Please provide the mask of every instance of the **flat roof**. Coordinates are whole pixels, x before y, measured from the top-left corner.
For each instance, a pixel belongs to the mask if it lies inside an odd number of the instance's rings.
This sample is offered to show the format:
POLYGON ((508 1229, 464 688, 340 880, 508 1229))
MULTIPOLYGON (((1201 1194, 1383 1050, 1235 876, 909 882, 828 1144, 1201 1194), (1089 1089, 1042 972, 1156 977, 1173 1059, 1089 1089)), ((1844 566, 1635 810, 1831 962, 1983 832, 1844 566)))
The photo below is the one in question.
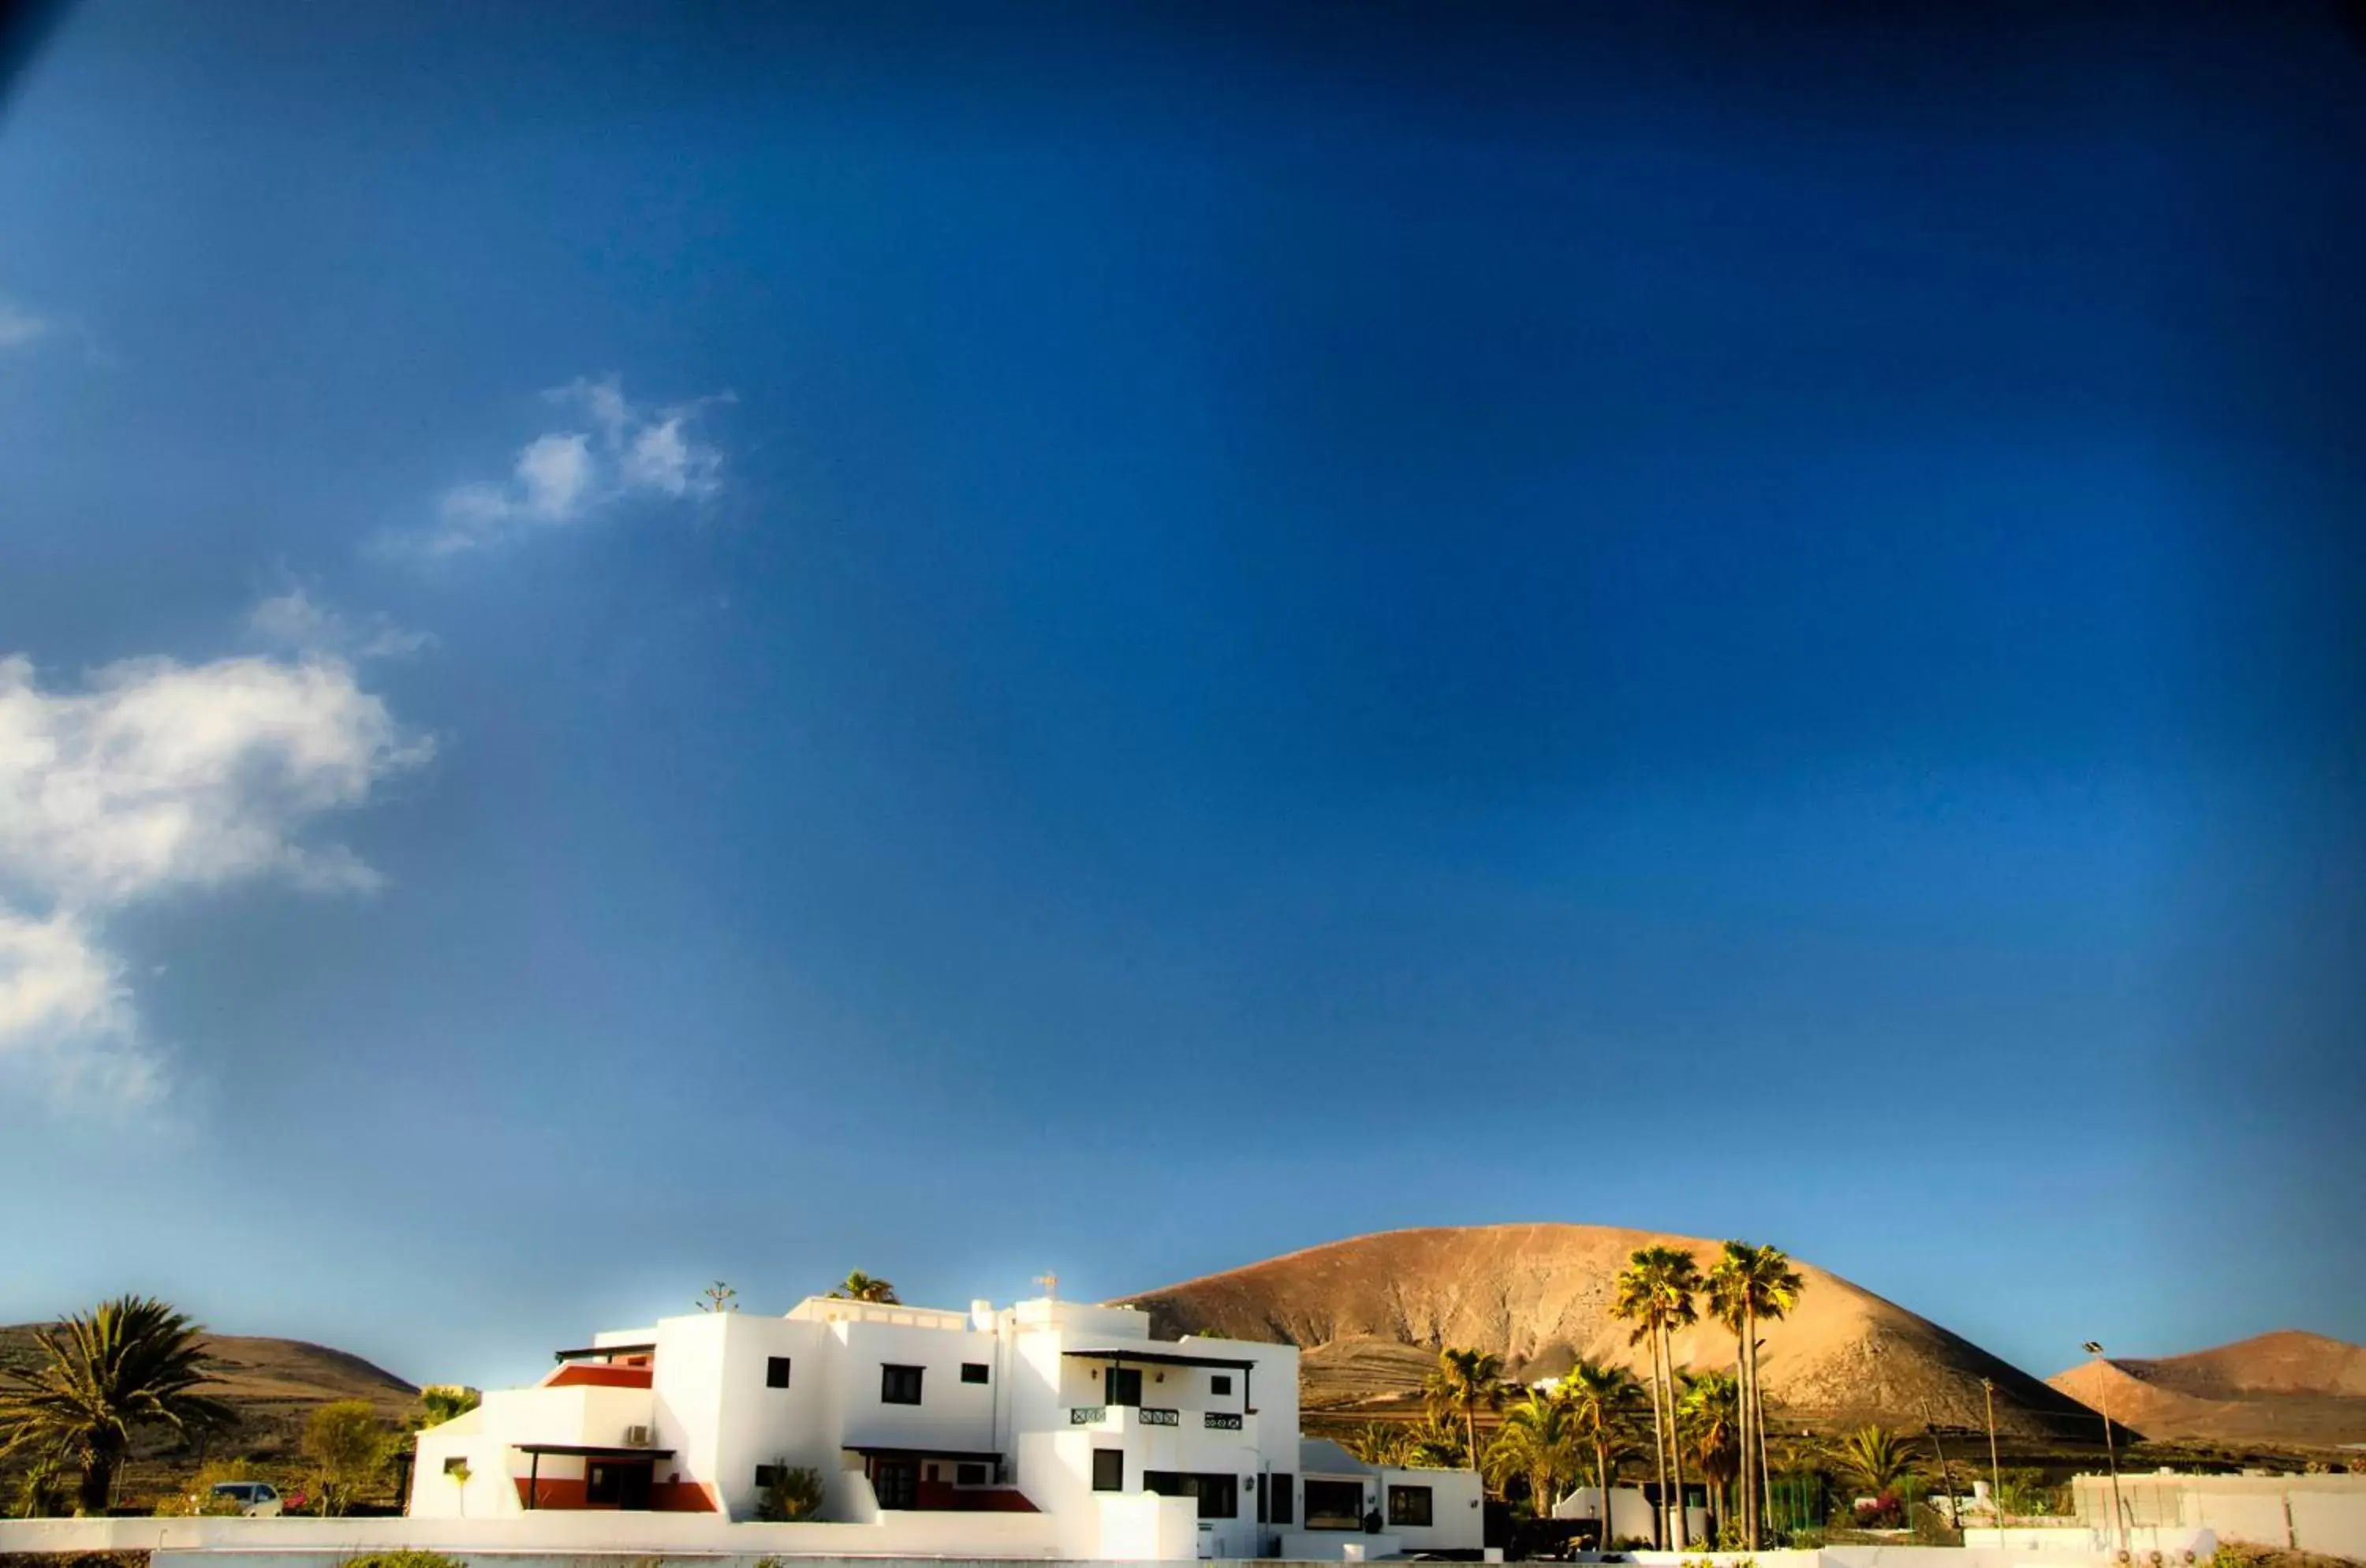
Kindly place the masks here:
POLYGON ((554 1351, 554 1360, 560 1362, 616 1355, 652 1354, 658 1347, 652 1342, 644 1344, 631 1344, 585 1347, 554 1351))
POLYGON ((1254 1371, 1260 1364, 1253 1359, 1222 1358, 1126 1348, 1069 1348, 1062 1353, 1066 1357, 1109 1361, 1131 1361, 1159 1365, 1188 1366, 1254 1371))
POLYGON ((518 1451, 532 1454, 608 1459, 629 1458, 671 1458, 674 1452, 671 1449, 640 1448, 551 1443, 517 1443, 510 1445, 518 1451))

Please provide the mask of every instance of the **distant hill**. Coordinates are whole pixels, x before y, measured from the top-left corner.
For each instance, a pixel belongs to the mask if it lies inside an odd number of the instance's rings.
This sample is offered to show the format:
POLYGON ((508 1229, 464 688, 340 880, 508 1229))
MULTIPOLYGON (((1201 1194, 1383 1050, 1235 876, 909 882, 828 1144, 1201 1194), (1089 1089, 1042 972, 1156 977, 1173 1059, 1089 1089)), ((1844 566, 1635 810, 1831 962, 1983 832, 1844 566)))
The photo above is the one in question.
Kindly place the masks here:
MULTIPOLYGON (((203 1343, 220 1382, 202 1391, 224 1400, 241 1414, 242 1426, 230 1443, 238 1454, 289 1450, 310 1410, 323 1404, 346 1399, 366 1399, 389 1419, 402 1421, 415 1406, 416 1387, 360 1358, 326 1347, 289 1339, 209 1335, 203 1343)), ((0 1366, 27 1371, 41 1359, 35 1337, 41 1325, 0 1325, 0 1366)))
MULTIPOLYGON (((1617 1274, 1633 1249, 1659 1243, 1690 1249, 1707 1269, 1720 1248, 1709 1240, 1593 1225, 1540 1224, 1392 1231, 1330 1244, 1132 1297, 1164 1333, 1212 1332, 1301 1347, 1302 1398, 1309 1411, 1378 1412, 1406 1404, 1443 1346, 1479 1348, 1503 1354, 1513 1374, 1530 1381, 1563 1372, 1578 1356, 1646 1371, 1649 1358, 1609 1313, 1617 1274)), ((1762 1362, 1769 1401, 1779 1420, 1823 1427, 1870 1420, 1919 1430, 1925 1422, 1976 1427, 1985 1420, 1982 1378, 1994 1381, 1999 1431, 2031 1438, 2091 1440, 2097 1418, 2083 1404, 1945 1329, 1823 1269, 1800 1262, 1806 1286, 1797 1313, 1765 1330, 1762 1362)), ((1730 1368, 1736 1347, 1731 1334, 1709 1324, 1676 1337, 1680 1366, 1730 1368)))
POLYGON ((2327 1446, 2366 1441, 2366 1348, 2304 1332, 2285 1329, 2195 1353, 2158 1359, 2097 1359, 2048 1379, 2052 1386, 2155 1439, 2292 1446, 2327 1446))

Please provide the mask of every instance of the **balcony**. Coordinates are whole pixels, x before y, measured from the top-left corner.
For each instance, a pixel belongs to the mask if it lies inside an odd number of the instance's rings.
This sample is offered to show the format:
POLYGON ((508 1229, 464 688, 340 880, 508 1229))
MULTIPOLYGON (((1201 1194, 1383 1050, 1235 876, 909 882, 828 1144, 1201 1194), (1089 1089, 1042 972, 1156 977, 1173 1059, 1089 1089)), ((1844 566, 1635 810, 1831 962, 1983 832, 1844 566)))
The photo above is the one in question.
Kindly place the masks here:
POLYGON ((1256 1416, 1236 1411, 1179 1409, 1155 1406, 1095 1405, 1068 1406, 1068 1422, 1071 1427, 1117 1432, 1142 1431, 1219 1435, 1254 1447, 1256 1441, 1256 1416))

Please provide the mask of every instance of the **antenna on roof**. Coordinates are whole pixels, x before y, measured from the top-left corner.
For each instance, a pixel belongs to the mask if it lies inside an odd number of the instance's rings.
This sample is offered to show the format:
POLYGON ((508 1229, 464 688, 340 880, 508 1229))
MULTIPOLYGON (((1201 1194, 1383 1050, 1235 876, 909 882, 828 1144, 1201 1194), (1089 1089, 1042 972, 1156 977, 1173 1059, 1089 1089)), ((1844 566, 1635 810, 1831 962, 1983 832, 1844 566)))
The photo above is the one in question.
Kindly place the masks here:
POLYGON ((1046 1300, 1057 1301, 1056 1291, 1058 1277, 1055 1272, 1048 1272, 1043 1275, 1036 1277, 1034 1281, 1044 1288, 1046 1300))

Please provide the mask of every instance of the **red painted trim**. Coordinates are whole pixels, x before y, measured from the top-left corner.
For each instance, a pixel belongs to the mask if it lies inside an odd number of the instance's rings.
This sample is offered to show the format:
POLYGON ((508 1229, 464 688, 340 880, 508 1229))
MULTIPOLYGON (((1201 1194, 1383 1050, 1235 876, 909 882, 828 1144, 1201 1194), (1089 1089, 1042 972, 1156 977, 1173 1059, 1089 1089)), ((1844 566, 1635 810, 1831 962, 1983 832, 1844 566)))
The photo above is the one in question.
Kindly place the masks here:
MULTIPOLYGON (((721 1512, 719 1503, 711 1487, 697 1482, 651 1482, 649 1512, 721 1512)), ((588 1498, 586 1479, 544 1476, 538 1481, 538 1491, 531 1505, 541 1511, 594 1510, 588 1498)), ((529 1478, 522 1476, 513 1478, 522 1505, 528 1503, 529 1478)), ((614 1511, 614 1505, 599 1505, 594 1511, 614 1511)))
POLYGON ((653 1371, 651 1368, 584 1362, 559 1365, 543 1382, 545 1387, 590 1386, 648 1389, 652 1386, 653 1371))

